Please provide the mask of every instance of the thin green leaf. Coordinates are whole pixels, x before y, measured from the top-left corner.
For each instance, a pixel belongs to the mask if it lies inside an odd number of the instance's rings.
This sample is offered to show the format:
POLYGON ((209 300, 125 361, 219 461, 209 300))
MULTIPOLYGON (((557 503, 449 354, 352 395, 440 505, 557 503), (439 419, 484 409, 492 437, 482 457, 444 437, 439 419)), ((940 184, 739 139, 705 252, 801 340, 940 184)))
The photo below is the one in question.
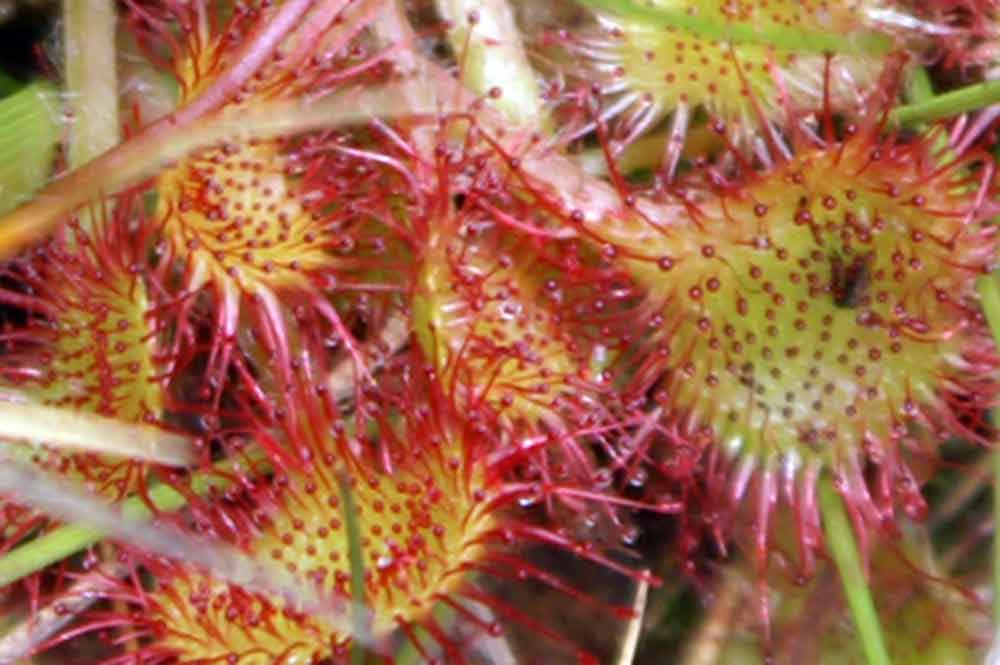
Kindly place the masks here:
POLYGON ((57 100, 55 89, 47 83, 39 82, 25 87, 18 92, 0 100, 0 213, 7 212, 27 200, 50 179, 52 174, 53 160, 61 132, 57 100))

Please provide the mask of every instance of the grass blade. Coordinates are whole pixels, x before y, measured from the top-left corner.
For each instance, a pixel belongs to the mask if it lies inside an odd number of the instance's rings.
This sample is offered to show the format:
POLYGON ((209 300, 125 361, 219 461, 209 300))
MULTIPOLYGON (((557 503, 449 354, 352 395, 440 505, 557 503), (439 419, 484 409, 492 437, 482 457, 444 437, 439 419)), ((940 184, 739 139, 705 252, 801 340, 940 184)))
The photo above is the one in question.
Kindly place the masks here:
POLYGON ((0 214, 9 211, 27 200, 48 181, 52 174, 53 160, 61 132, 57 95, 54 87, 46 83, 33 83, 0 101, 0 214))

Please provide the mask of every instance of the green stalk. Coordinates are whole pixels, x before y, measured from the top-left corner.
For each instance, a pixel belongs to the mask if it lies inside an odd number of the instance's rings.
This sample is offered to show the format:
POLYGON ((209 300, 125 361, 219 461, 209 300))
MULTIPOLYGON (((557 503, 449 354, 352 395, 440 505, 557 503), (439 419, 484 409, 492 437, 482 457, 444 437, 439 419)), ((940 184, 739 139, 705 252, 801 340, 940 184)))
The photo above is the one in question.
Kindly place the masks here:
MULTIPOLYGON (((104 534, 98 529, 78 524, 69 524, 60 527, 12 550, 0 559, 0 588, 12 583, 66 558, 101 540, 104 534)), ((183 495, 168 485, 158 483, 149 490, 149 498, 158 511, 169 512, 178 510, 186 505, 187 501, 183 495)), ((230 482, 222 476, 214 473, 202 473, 193 476, 191 489, 201 497, 214 489, 220 491, 229 487, 230 482)), ((154 514, 140 497, 130 497, 122 503, 122 517, 127 520, 150 520, 154 514)), ((225 461, 216 466, 221 471, 233 471, 233 461, 225 461)))
POLYGON ((993 80, 969 86, 920 101, 897 107, 890 114, 890 120, 895 124, 902 126, 911 126, 977 110, 1000 102, 1000 80, 993 80))
POLYGON ((365 651, 361 644, 370 642, 365 637, 367 633, 364 562, 361 544, 361 535, 354 495, 346 471, 338 474, 339 489, 344 506, 344 517, 346 532, 348 537, 350 569, 351 573, 352 616, 354 621, 353 633, 355 638, 352 643, 351 659, 352 665, 365 665, 365 651))
POLYGON ((919 67, 914 70, 909 82, 907 90, 907 99, 912 103, 921 103, 934 98, 934 94, 933 84, 926 69, 922 67, 919 67))
POLYGON ((850 609, 861 640, 862 647, 869 665, 892 665, 886 648, 879 620, 863 569, 852 527, 847 515, 841 495, 837 492, 829 478, 825 478, 820 487, 820 501, 827 546, 837 567, 850 609))
POLYGON ((709 40, 740 43, 759 44, 799 53, 849 53, 861 51, 875 55, 885 54, 892 50, 894 44, 888 37, 873 31, 858 31, 851 35, 844 35, 831 32, 814 32, 779 26, 773 26, 716 20, 702 13, 641 4, 635 0, 578 0, 585 5, 655 27, 671 27, 684 30, 709 40))
MULTIPOLYGON (((993 514, 995 523, 993 553, 993 600, 994 622, 1000 626, 1000 451, 995 451, 991 453, 993 457, 993 514)), ((994 273, 981 278, 978 283, 978 289, 983 309, 997 345, 1000 347, 1000 287, 997 274, 994 273)), ((1000 410, 994 410, 994 423, 1000 418, 1000 410)))

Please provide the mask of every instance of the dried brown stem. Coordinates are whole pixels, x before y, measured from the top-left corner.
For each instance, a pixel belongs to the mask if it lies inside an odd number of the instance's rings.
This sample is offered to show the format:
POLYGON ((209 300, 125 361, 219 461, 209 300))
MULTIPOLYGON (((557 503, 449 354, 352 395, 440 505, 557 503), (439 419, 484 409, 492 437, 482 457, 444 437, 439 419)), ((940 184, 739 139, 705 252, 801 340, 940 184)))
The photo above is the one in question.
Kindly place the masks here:
POLYGON ((633 600, 632 611, 632 616, 627 625, 622 640, 616 661, 616 665, 630 665, 634 662, 644 621, 649 588, 649 583, 644 579, 637 584, 633 600))
MULTIPOLYGON (((383 328, 379 330, 373 343, 381 347, 379 357, 368 366, 373 373, 379 369, 406 344, 410 332, 408 319, 400 313, 394 313, 385 322, 383 328)), ((355 364, 351 359, 346 358, 333 368, 328 377, 327 383, 335 399, 346 399, 352 396, 356 387, 355 364)))

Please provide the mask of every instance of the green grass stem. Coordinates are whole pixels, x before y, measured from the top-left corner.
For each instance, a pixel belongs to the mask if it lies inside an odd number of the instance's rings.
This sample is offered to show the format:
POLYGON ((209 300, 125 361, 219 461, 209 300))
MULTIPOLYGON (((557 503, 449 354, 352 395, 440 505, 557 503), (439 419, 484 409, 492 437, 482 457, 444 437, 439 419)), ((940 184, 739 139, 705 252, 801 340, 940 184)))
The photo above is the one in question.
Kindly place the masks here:
POLYGON ((861 642, 868 665, 891 665, 878 616, 862 564, 852 526, 848 518, 842 497, 828 477, 822 483, 820 489, 820 500, 827 546, 838 570, 845 593, 861 642))
POLYGON ((365 665, 365 651, 362 645, 370 640, 362 639, 368 635, 366 611, 364 560, 361 544, 361 532, 354 495, 346 472, 340 472, 338 476, 339 489, 344 507, 344 519, 347 536, 351 578, 352 614, 354 622, 353 633, 356 639, 352 642, 351 659, 352 665, 365 665))
MULTIPOLYGON (((12 583, 66 558, 100 541, 104 535, 99 529, 77 524, 66 524, 19 546, 0 558, 0 588, 12 583)), ((147 492, 151 501, 158 511, 169 512, 178 510, 187 504, 186 497, 168 485, 156 484, 147 492)), ((214 489, 219 491, 227 489, 230 483, 223 474, 204 473, 194 475, 191 488, 197 495, 205 495, 214 489)), ((122 519, 138 521, 151 519, 153 514, 148 505, 139 497, 130 497, 122 503, 122 519)), ((231 471, 234 465, 230 460, 217 465, 220 471, 231 471)))
POLYGON ((895 124, 906 127, 950 117, 1000 103, 1000 79, 972 85, 895 108, 890 114, 890 120, 895 124))

